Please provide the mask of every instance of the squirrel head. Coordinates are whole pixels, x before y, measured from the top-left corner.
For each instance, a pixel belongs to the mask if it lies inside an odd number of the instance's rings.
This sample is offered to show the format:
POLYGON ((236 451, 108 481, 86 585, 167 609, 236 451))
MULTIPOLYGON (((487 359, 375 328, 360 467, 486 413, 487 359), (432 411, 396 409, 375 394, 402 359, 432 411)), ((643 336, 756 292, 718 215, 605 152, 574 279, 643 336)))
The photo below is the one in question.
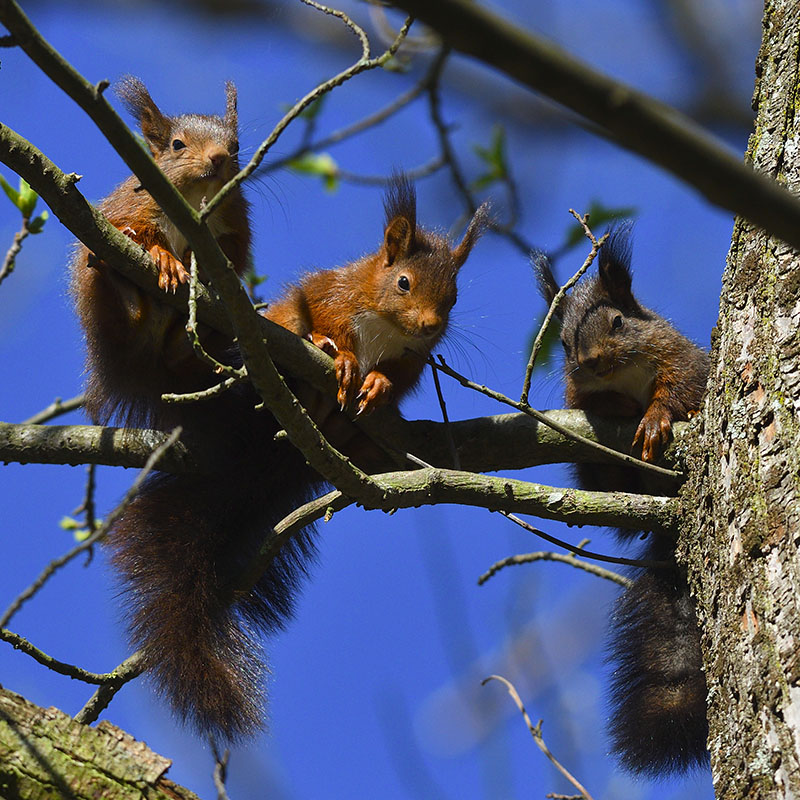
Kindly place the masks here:
POLYGON ((401 332, 406 337, 420 345, 412 349, 427 352, 444 333, 450 312, 457 299, 456 275, 489 222, 488 204, 482 205, 474 214, 460 243, 453 249, 444 236, 421 229, 416 222, 416 194, 413 186, 404 176, 394 176, 384 200, 386 219, 383 244, 373 258, 378 262, 372 273, 374 282, 370 292, 372 309, 401 332))
MULTIPOLYGON (((555 313, 561 323, 561 339, 565 354, 565 370, 569 380, 591 384, 593 389, 614 389, 613 381, 621 379, 626 367, 641 366, 645 355, 642 344, 646 339, 646 324, 655 316, 638 303, 631 290, 632 281, 630 236, 631 222, 626 222, 615 227, 599 251, 598 275, 579 281, 570 294, 563 297, 555 313)), ((550 304, 560 288, 553 275, 549 260, 543 252, 533 252, 532 262, 542 296, 550 304)))
POLYGON ((137 121, 151 154, 160 168, 193 206, 198 209, 203 198, 210 200, 219 189, 239 171, 238 148, 237 90, 232 82, 226 82, 226 111, 224 116, 212 115, 188 114, 171 117, 162 113, 139 78, 127 76, 120 81, 115 90, 126 108, 137 121))

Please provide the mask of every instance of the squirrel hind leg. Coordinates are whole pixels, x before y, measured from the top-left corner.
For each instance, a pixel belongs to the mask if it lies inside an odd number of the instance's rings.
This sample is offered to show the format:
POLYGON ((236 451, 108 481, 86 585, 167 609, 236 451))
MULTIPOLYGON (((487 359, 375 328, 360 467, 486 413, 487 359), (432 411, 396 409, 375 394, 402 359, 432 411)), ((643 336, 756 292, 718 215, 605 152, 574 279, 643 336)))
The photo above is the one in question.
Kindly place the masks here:
MULTIPOLYGON (((708 763, 706 699, 707 691, 702 665, 700 638, 693 602, 683 574, 677 568, 643 570, 618 601, 612 621, 613 629, 610 645, 610 660, 615 666, 612 684, 610 729, 614 750, 625 767, 632 772, 654 776, 684 772, 708 763)), ((671 550, 665 545, 650 542, 645 557, 663 560, 671 550)))

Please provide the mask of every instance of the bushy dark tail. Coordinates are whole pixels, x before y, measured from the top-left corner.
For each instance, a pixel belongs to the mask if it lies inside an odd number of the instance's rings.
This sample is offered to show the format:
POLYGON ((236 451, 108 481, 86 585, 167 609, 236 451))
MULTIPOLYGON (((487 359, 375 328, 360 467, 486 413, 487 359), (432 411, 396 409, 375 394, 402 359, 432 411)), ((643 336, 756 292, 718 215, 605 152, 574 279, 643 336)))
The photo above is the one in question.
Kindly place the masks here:
MULTIPOLYGON (((665 569, 643 569, 618 601, 612 620, 610 659, 615 665, 611 695, 611 733, 614 749, 625 767, 634 772, 652 776, 688 770, 707 763, 706 687, 695 608, 684 572, 677 566, 665 569)), ((651 533, 643 558, 668 561, 674 560, 673 543, 651 533)))
POLYGON ((306 499, 318 480, 289 442, 274 442, 275 424, 268 414, 253 411, 254 398, 231 396, 190 413, 204 416, 203 428, 222 435, 215 473, 201 476, 156 473, 148 478, 108 538, 113 563, 119 573, 132 646, 142 651, 147 672, 178 715, 197 730, 231 740, 252 734, 263 727, 266 666, 258 634, 282 628, 292 613, 295 593, 314 553, 311 531, 307 529, 283 547, 253 591, 231 603, 232 590, 272 526, 306 499))

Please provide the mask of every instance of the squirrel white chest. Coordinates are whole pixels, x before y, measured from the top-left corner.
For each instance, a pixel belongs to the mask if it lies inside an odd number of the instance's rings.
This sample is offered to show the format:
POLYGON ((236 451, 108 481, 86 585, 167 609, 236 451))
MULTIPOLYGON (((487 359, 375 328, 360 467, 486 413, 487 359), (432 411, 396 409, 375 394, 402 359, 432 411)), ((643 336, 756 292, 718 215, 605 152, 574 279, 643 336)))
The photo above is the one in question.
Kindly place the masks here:
POLYGON ((655 373, 651 365, 644 361, 633 360, 623 365, 616 367, 610 375, 601 377, 590 375, 585 376, 580 382, 581 390, 586 393, 608 391, 613 391, 635 400, 643 410, 648 408, 652 396, 655 373))
POLYGON ((420 337, 408 336, 393 322, 377 312, 365 311, 355 316, 353 324, 356 340, 355 352, 361 372, 365 374, 375 367, 379 362, 400 357, 408 350, 419 352, 425 357, 428 349, 424 341, 420 337))
MULTIPOLYGON (((174 224, 166 215, 162 214, 158 224, 166 239, 170 251, 179 259, 181 259, 188 245, 187 241, 174 224)), ((223 234, 233 230, 222 221, 219 214, 213 213, 208 221, 208 226, 215 238, 217 238, 223 234)))

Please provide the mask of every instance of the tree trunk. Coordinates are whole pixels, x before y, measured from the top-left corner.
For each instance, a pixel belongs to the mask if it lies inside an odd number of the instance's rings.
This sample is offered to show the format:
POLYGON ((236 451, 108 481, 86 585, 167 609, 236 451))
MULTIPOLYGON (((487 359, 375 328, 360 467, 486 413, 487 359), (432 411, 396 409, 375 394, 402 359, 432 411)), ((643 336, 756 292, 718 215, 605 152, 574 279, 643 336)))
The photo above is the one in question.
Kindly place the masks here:
MULTIPOLYGON (((709 689, 710 750, 717 798, 786 798, 800 796, 800 562, 797 546, 800 530, 799 474, 800 422, 800 256, 786 244, 737 219, 723 284, 719 320, 713 343, 712 370, 700 434, 689 456, 690 480, 684 491, 685 511, 681 547, 697 599, 709 689)), ((796 191, 800 181, 799 121, 795 113, 799 88, 800 6, 796 0, 766 0, 763 43, 757 59, 754 103, 757 119, 747 154, 754 166, 796 191)))

